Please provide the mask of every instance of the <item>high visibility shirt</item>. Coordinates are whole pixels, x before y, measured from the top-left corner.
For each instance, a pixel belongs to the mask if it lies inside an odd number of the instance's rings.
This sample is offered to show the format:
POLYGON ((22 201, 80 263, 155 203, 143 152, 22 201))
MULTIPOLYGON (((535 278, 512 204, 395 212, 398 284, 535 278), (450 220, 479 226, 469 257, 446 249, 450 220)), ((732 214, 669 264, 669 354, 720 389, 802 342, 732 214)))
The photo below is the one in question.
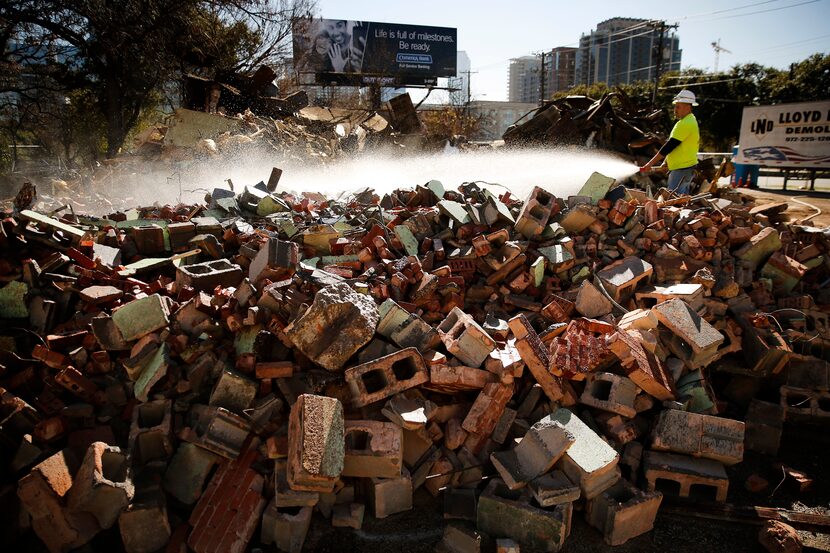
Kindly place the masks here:
POLYGON ((669 170, 681 169, 691 167, 697 164, 697 157, 699 146, 699 129, 697 121, 694 114, 690 113, 676 122, 669 136, 681 142, 666 156, 666 160, 669 170))

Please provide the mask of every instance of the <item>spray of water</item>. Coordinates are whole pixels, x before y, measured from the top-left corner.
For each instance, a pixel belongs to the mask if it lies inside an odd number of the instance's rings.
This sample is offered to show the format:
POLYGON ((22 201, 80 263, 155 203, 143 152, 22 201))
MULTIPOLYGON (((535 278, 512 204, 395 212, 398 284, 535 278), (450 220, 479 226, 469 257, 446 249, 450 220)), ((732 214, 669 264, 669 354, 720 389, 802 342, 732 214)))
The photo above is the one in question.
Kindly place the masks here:
MULTIPOLYGON (((499 193, 509 190, 515 197, 524 198, 534 186, 539 186, 562 198, 575 194, 594 171, 621 180, 637 171, 635 165, 610 153, 581 150, 532 150, 498 149, 461 153, 449 149, 443 152, 411 156, 388 152, 382 153, 374 152, 324 163, 311 160, 277 162, 263 154, 247 154, 220 161, 200 161, 172 170, 167 166, 140 165, 140 170, 108 181, 99 191, 106 197, 117 201, 113 207, 197 202, 203 200, 205 193, 217 188, 228 188, 227 178, 233 181, 237 193, 244 186, 267 180, 273 166, 280 166, 284 171, 278 190, 318 192, 336 198, 343 193, 369 187, 381 194, 400 188, 410 188, 434 179, 440 181, 448 189, 455 189, 464 182, 494 183, 492 191, 499 193)), ((112 211, 110 206, 82 205, 88 213, 112 211)))

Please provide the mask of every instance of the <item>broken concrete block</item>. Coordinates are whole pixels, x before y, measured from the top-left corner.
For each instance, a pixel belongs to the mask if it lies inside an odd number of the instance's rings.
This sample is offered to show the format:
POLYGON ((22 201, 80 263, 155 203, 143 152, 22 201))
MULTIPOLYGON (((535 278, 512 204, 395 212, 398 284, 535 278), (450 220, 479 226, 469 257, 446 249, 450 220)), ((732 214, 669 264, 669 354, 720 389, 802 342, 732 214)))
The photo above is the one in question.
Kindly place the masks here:
POLYGON ((602 532, 606 543, 612 546, 617 546, 652 529, 663 495, 659 492, 643 492, 621 478, 616 484, 593 499, 587 502, 586 517, 589 524, 602 532))
POLYGON ((580 287, 575 302, 575 307, 578 312, 585 317, 590 318, 597 318, 602 317, 611 313, 613 306, 610 300, 594 285, 590 281, 585 280, 580 287))
POLYGON ((480 367, 491 351, 495 349, 496 343, 472 318, 456 306, 438 327, 438 332, 447 350, 467 365, 474 367, 480 367))
POLYGON ((481 535, 475 530, 466 526, 454 524, 448 524, 444 529, 442 540, 435 548, 436 553, 480 553, 481 549, 481 535))
POLYGON ((308 506, 284 511, 280 511, 273 498, 265 510, 262 517, 261 542, 266 545, 274 544, 278 550, 290 553, 301 553, 312 518, 313 508, 308 506))
POLYGON ((728 465, 739 463, 743 459, 744 445, 744 422, 672 409, 668 409, 659 413, 652 435, 652 450, 667 451, 716 460, 728 465))
POLYGON ((543 507, 550 507, 556 505, 567 503, 571 503, 579 499, 581 492, 579 486, 571 482, 569 478, 560 470, 555 470, 538 477, 529 482, 528 486, 538 504, 543 507))
POLYGON ((653 272, 652 265, 637 256, 628 256, 605 267, 595 274, 601 280, 605 289, 615 301, 619 302, 631 297, 637 287, 642 283, 648 281, 653 272))
POLYGON ((400 427, 392 423, 368 420, 347 420, 345 424, 345 445, 342 475, 352 477, 396 478, 401 476, 402 460, 402 431, 400 427))
POLYGON ((166 545, 171 535, 171 529, 167 514, 165 499, 163 493, 154 488, 144 491, 139 489, 133 502, 119 517, 119 530, 126 553, 154 553, 166 545))
MULTIPOLYGON (((680 497, 689 497, 693 488, 698 492, 715 492, 708 495, 716 501, 722 502, 726 500, 729 480, 723 465, 719 462, 708 459, 698 459, 682 455, 647 450, 644 454, 644 469, 649 491, 653 491, 658 488, 665 493, 672 486, 680 497)), ((704 494, 698 493, 698 497, 704 494)))
POLYGON ((413 485, 409 472, 404 468, 400 477, 392 478, 372 478, 364 480, 364 493, 374 516, 379 519, 401 512, 411 510, 413 506, 413 485))
POLYGON ((67 448, 55 454, 38 464, 25 476, 19 481, 17 492, 21 505, 31 518, 32 529, 38 537, 52 553, 66 553, 86 543, 93 538, 100 528, 94 516, 85 512, 71 512, 66 507, 65 500, 73 484, 73 476, 80 464, 67 448))
POLYGON ((215 384, 210 396, 209 405, 223 408, 238 414, 242 414, 250 406, 253 401, 258 389, 257 383, 234 370, 228 369, 224 369, 220 375, 215 384))
POLYGON ((122 290, 113 286, 90 286, 80 291, 79 295, 82 300, 93 305, 97 305, 107 303, 120 298, 125 294, 122 290))
POLYGON ((352 395, 352 402, 355 406, 360 407, 382 400, 408 389, 426 383, 429 379, 429 374, 423 358, 415 348, 407 348, 370 362, 345 370, 345 378, 352 395))
POLYGON ((149 398, 149 394, 153 386, 165 376, 169 367, 169 347, 167 343, 163 343, 158 347, 153 349, 152 352, 143 357, 138 368, 140 371, 135 381, 133 389, 134 396, 140 401, 146 402, 149 398))
POLYGON ((299 245, 293 242, 281 241, 274 238, 270 238, 260 246, 259 250, 249 266, 248 277, 252 283, 256 283, 264 274, 269 269, 279 269, 292 270, 299 264, 299 245))
POLYGON ((532 426, 516 447, 510 450, 493 452, 489 457, 504 482, 511 490, 523 487, 532 480, 549 471, 559 459, 575 441, 575 437, 561 424, 557 422, 544 419, 532 426))
POLYGON ((331 492, 343 469, 345 440, 342 404, 337 399, 309 394, 302 394, 291 408, 289 423, 288 456, 288 482, 292 489, 304 491, 331 492))
POLYGON ((568 210, 562 217, 559 222, 562 228, 570 235, 574 235, 579 234, 597 221, 595 209, 588 205, 584 204, 580 204, 568 210))
POLYGON ((218 286, 222 288, 237 287, 244 278, 243 270, 239 265, 231 263, 225 259, 220 259, 196 264, 178 266, 176 272, 176 283, 179 287, 188 286, 200 291, 211 292, 218 286))
POLYGON ((559 422, 574 436, 575 441, 558 462, 558 466, 568 477, 571 481, 579 485, 585 498, 592 499, 615 483, 620 474, 616 465, 619 459, 617 452, 568 409, 561 408, 552 414, 542 419, 559 422))
POLYGON ((121 511, 126 508, 133 499, 134 491, 128 457, 118 447, 110 446, 102 442, 95 442, 88 449, 81 466, 76 475, 67 500, 68 507, 75 511, 87 512, 93 515, 102 529, 110 528, 116 521, 121 511))
POLYGON ((239 459, 232 461, 223 461, 189 518, 189 522, 193 529, 187 540, 187 546, 196 553, 207 553, 217 551, 226 551, 230 553, 241 553, 245 551, 260 521, 266 502, 262 494, 265 479, 250 466, 258 457, 257 449, 249 449, 239 459))
POLYGON ((332 527, 347 527, 360 530, 362 526, 365 509, 364 504, 354 503, 335 504, 332 512, 331 523, 332 527))
POLYGON ((528 489, 510 490, 500 479, 492 478, 479 498, 477 513, 477 529, 493 537, 507 537, 534 551, 558 552, 563 545, 570 525, 572 504, 568 503, 558 505, 550 509, 543 509, 531 505, 532 497, 528 489))
POLYGON ((375 333, 379 318, 378 309, 373 299, 367 295, 356 293, 345 282, 326 286, 317 293, 311 306, 308 310, 285 328, 285 334, 297 348, 316 363, 330 371, 340 370, 354 353, 371 340, 375 333))
POLYGON ((123 339, 128 342, 133 341, 162 328, 166 327, 169 323, 169 309, 166 300, 156 293, 152 295, 132 301, 113 311, 112 316, 113 321, 120 332, 123 339))
POLYGON ((638 390, 637 385, 628 378, 605 372, 596 372, 590 374, 580 400, 582 404, 621 415, 632 419, 636 414, 634 403, 638 390))
POLYGON ((785 412, 781 405, 753 399, 750 404, 746 415, 745 434, 745 449, 771 455, 777 455, 782 434, 785 412))
POLYGON ((228 459, 235 459, 239 454, 242 446, 251 431, 251 423, 247 420, 222 408, 199 405, 194 405, 190 411, 190 427, 178 435, 183 439, 228 459))
POLYGON ((193 505, 200 497, 206 481, 212 470, 220 462, 221 457, 205 449, 199 447, 194 444, 185 442, 179 446, 164 474, 162 482, 165 491, 186 505, 193 505))
POLYGON ((377 332, 383 336, 389 339, 402 348, 415 347, 420 351, 432 350, 441 341, 437 331, 417 315, 409 312, 390 299, 386 299, 379 307, 380 320, 377 326, 377 332))
POLYGON ((716 355, 718 347, 723 343, 725 337, 710 324, 704 320, 682 300, 673 299, 656 305, 652 310, 663 325, 671 331, 668 345, 672 352, 683 361, 691 369, 699 368, 706 365, 716 355))
POLYGON ((313 507, 319 503, 320 499, 320 493, 290 489, 287 477, 287 459, 283 458, 274 459, 274 503, 277 508, 282 509, 301 507, 313 507))

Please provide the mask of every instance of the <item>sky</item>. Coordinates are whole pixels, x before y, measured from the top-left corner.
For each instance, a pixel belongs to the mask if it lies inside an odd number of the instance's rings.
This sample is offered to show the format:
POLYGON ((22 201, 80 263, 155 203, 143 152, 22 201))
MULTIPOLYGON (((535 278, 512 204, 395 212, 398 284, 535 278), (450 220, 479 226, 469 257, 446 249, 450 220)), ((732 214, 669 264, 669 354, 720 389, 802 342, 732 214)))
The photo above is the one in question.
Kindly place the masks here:
MULTIPOLYGON (((713 69, 715 56, 711 43, 720 40, 720 46, 732 52, 720 54, 719 69, 724 70, 737 64, 753 62, 782 69, 815 53, 830 52, 830 0, 703 0, 679 2, 642 0, 615 1, 597 0, 498 1, 494 0, 420 0, 407 2, 355 0, 348 1, 318 0, 318 14, 325 18, 397 23, 457 28, 459 49, 467 52, 474 72, 471 85, 473 100, 506 100, 509 59, 560 46, 577 46, 580 35, 589 33, 601 21, 614 17, 628 17, 663 20, 670 24, 678 23, 677 33, 682 51, 681 67, 713 69)), ((443 94, 435 91, 429 101, 441 100, 443 94)))

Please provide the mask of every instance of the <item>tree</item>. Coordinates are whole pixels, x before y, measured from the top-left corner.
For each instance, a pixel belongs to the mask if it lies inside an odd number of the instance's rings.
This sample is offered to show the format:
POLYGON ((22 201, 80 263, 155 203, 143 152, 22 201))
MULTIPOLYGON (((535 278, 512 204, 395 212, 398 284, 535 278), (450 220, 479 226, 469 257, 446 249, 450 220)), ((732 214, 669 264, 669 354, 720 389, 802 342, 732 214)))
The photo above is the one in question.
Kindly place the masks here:
MULTIPOLYGON (((115 156, 144 110, 156 103, 156 94, 182 71, 194 67, 209 71, 232 71, 248 69, 284 54, 293 19, 311 14, 312 0, 74 0, 6 0, 0 7, 0 42, 4 47, 3 66, 19 74, 33 66, 32 57, 41 60, 40 73, 48 73, 48 81, 64 91, 90 90, 94 96, 96 109, 106 122, 106 155, 115 156)), ((5 84, 6 90, 21 87, 11 79, 5 84)))

